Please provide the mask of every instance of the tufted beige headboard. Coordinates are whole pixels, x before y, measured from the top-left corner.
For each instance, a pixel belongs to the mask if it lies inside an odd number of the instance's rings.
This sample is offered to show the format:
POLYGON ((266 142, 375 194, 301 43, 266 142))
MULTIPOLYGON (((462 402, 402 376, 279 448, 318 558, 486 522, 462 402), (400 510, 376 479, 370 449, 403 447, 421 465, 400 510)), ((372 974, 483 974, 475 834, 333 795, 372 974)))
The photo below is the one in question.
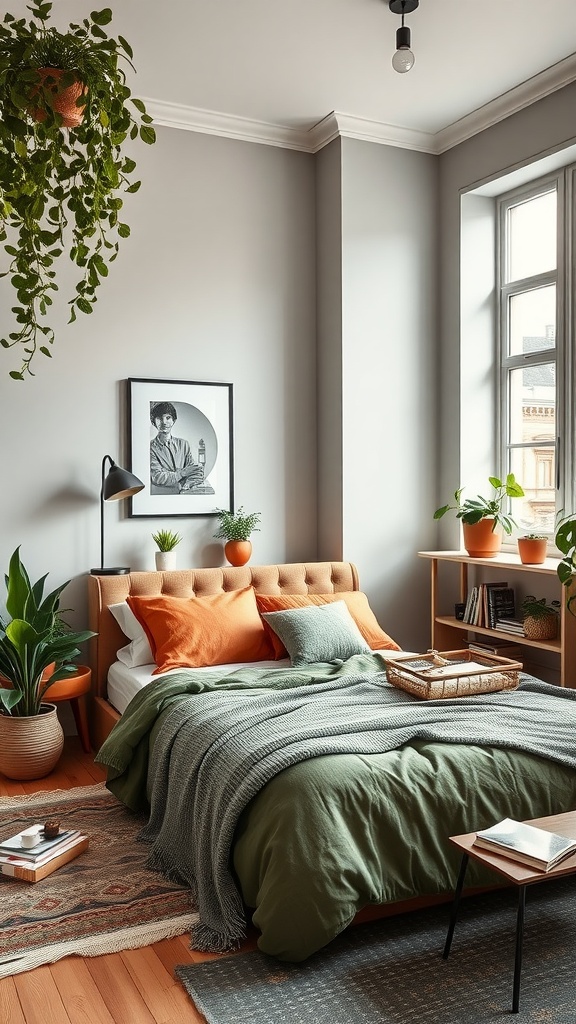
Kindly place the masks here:
POLYGON ((297 594, 314 593, 323 594, 359 590, 357 568, 350 562, 311 562, 274 565, 191 569, 166 572, 135 572, 127 575, 101 576, 89 576, 89 628, 99 634, 91 641, 90 656, 92 672, 92 699, 91 718, 92 740, 95 750, 99 747, 119 716, 106 699, 108 669, 116 659, 116 651, 127 642, 125 637, 109 610, 109 605, 125 601, 128 595, 149 596, 163 594, 186 598, 236 590, 252 585, 259 594, 297 594))

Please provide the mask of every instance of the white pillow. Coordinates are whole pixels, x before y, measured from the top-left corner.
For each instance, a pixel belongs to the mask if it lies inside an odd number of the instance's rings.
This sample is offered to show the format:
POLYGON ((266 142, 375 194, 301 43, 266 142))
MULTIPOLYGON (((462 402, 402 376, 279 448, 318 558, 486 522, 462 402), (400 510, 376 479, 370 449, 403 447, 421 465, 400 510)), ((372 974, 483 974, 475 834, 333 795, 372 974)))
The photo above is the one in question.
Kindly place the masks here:
POLYGON ((117 651, 117 659, 129 668, 133 668, 144 665, 154 664, 154 657, 146 634, 144 629, 126 602, 122 602, 108 606, 110 611, 125 635, 132 641, 117 651))

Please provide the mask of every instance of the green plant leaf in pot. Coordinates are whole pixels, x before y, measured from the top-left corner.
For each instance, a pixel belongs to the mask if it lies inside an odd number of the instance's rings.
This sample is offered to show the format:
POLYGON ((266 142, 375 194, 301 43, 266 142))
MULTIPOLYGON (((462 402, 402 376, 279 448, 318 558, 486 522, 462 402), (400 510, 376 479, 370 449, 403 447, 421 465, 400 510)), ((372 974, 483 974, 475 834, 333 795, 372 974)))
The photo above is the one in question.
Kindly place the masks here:
MULTIPOLYGON (((568 588, 576 581, 576 514, 561 518, 556 529, 555 540, 556 545, 563 556, 557 565, 557 574, 562 585, 568 588)), ((576 616, 576 593, 567 597, 567 609, 576 616)))
POLYGON ((63 584, 44 598, 43 594, 46 575, 32 585, 20 558, 18 547, 10 559, 8 573, 5 577, 7 590, 6 606, 10 621, 0 618, 0 672, 11 686, 0 686, 0 714, 8 714, 17 717, 27 717, 39 714, 44 696, 52 684, 77 672, 74 660, 81 654, 79 645, 96 634, 91 631, 72 631, 63 619, 60 609, 60 594, 70 581, 63 584), (49 679, 43 679, 43 673, 52 663, 56 667, 49 679))
POLYGON ((489 482, 493 489, 493 494, 488 498, 479 496, 462 500, 463 486, 454 493, 455 504, 447 504, 437 509, 434 514, 435 521, 441 518, 449 511, 455 511, 457 517, 464 523, 472 525, 486 518, 495 520, 491 529, 495 530, 497 525, 501 526, 504 532, 511 535, 513 527, 517 525, 512 517, 506 512, 508 499, 518 498, 524 496, 524 491, 513 473, 509 473, 504 481, 494 476, 489 476, 489 482))
POLYGON ((236 513, 227 510, 217 509, 216 511, 219 521, 219 526, 218 531, 213 535, 217 538, 223 538, 229 541, 244 541, 248 540, 253 532, 258 532, 259 528, 258 524, 261 518, 261 513, 244 513, 243 506, 240 506, 236 513))
POLYGON ((75 322, 77 313, 91 314, 101 282, 118 253, 118 239, 129 237, 130 229, 121 217, 123 194, 137 192, 141 182, 132 179, 137 164, 126 150, 137 137, 149 145, 155 141, 155 133, 143 102, 132 97, 121 62, 132 67, 131 48, 122 37, 109 36, 103 28, 113 19, 110 8, 94 12, 61 32, 49 24, 52 4, 39 1, 28 6, 30 21, 7 13, 0 25, 0 240, 10 261, 5 274, 15 292, 15 329, 0 339, 1 347, 19 350, 22 364, 8 374, 19 381, 34 373, 32 366, 38 351, 50 358, 55 336, 47 321, 58 288, 54 265, 66 251, 80 274, 71 300, 69 322, 75 322), (83 119, 76 128, 66 127, 66 117, 57 109, 67 87, 77 87, 75 103, 83 119))
POLYGON ((181 535, 173 531, 165 529, 162 529, 153 534, 152 537, 157 546, 159 551, 163 552, 167 552, 171 551, 180 543, 182 539, 181 535))

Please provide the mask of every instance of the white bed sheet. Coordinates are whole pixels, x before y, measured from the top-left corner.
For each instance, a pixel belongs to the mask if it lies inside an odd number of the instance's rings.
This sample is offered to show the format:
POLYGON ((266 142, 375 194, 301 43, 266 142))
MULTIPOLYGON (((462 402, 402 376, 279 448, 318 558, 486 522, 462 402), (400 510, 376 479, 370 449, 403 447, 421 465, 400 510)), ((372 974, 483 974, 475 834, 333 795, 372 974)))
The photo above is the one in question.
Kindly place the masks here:
MULTIPOLYGON (((119 661, 115 661, 111 666, 108 673, 107 699, 120 714, 124 712, 135 694, 153 680, 165 677, 181 669, 175 669, 160 675, 152 675, 157 667, 154 663, 133 668, 129 668, 119 661)), ((194 670, 203 673, 211 673, 217 670, 221 674, 225 675, 244 667, 272 668, 287 667, 291 664, 288 658, 275 661, 273 660, 254 663, 236 663, 202 668, 194 670)))

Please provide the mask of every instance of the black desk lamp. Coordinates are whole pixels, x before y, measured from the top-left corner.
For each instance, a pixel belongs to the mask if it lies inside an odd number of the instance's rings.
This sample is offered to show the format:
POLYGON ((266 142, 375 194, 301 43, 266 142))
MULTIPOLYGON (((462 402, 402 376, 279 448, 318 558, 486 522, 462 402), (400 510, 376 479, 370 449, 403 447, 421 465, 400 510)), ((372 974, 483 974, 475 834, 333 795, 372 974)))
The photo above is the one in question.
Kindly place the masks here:
POLYGON ((101 542, 101 567, 91 569, 91 575, 118 575, 130 573, 130 567, 118 567, 104 568, 104 501, 121 499, 132 496, 144 488, 144 484, 132 473, 116 465, 110 455, 105 455, 102 461, 102 480, 100 496, 101 542), (106 460, 111 464, 108 472, 105 476, 106 460))

